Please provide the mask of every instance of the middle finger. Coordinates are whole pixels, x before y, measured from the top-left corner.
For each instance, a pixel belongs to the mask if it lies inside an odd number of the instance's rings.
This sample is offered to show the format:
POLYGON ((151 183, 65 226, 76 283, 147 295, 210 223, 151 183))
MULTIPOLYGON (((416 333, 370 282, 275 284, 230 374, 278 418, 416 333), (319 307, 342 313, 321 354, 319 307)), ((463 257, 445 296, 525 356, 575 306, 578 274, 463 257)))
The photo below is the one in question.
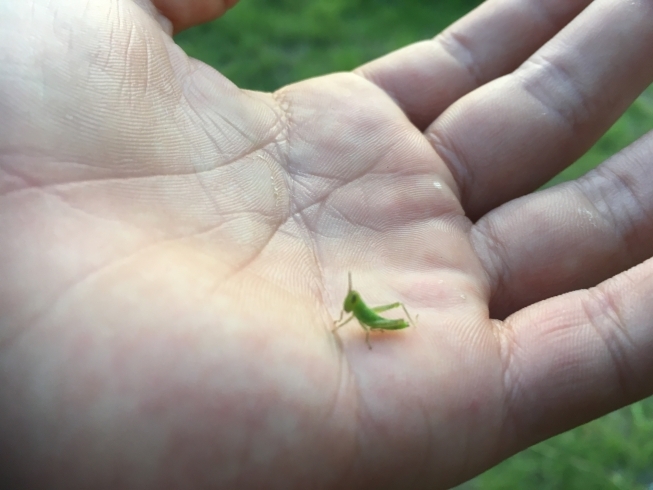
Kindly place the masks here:
POLYGON ((536 189, 587 151, 633 101, 653 80, 653 65, 650 61, 650 47, 653 43, 653 4, 649 1, 596 0, 555 37, 513 73, 488 84, 464 97, 443 114, 426 132, 438 154, 446 161, 459 185, 465 210, 469 218, 476 219, 502 203, 536 189))

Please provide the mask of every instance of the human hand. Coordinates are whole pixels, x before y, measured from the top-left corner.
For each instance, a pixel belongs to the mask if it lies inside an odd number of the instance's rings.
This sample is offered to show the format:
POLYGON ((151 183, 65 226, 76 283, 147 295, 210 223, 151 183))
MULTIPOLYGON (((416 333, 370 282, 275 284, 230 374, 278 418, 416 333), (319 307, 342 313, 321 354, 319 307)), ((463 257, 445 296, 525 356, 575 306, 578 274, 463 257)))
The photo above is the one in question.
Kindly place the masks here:
MULTIPOLYGON (((444 488, 466 479, 528 445, 653 392, 650 262, 653 196, 649 183, 653 138, 647 137, 580 181, 527 196, 585 151, 653 79, 649 50, 653 37, 650 2, 570 1, 547 4, 490 1, 431 42, 410 46, 348 74, 335 74, 294 84, 271 94, 242 91, 207 66, 186 58, 169 37, 173 25, 131 2, 12 2, 7 3, 0 18, 0 108, 0 278, 1 371, 0 438, 4 482, 37 488, 444 488), (346 292, 348 270, 363 297, 372 304, 401 301, 420 319, 417 327, 373 336, 371 353, 355 324, 330 333, 346 292)), ((194 22, 169 1, 166 13, 180 29, 194 22)))

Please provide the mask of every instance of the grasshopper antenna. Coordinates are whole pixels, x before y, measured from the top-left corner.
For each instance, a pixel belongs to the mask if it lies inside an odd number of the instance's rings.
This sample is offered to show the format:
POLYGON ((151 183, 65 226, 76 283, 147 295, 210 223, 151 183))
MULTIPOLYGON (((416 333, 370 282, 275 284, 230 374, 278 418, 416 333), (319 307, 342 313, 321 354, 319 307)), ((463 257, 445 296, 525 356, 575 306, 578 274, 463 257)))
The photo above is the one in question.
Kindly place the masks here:
POLYGON ((352 275, 350 270, 348 273, 348 292, 349 294, 352 290, 352 275))

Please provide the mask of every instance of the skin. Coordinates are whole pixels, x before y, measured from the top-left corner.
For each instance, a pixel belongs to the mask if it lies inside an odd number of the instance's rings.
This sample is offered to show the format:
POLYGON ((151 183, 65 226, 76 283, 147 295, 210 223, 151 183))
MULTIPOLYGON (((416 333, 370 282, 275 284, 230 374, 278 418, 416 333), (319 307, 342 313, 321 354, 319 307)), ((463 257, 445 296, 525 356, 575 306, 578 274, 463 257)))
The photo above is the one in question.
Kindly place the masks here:
POLYGON ((5 0, 0 5, 0 412, 0 481, 2 488, 227 488, 448 489, 529 445, 653 393, 653 185, 653 137, 648 134, 581 180, 530 194, 589 148, 653 79, 653 3, 642 0, 491 0, 432 40, 414 44, 354 70, 298 82, 270 94, 241 90, 212 69, 185 56, 168 36, 173 30, 210 20, 205 0, 165 2, 166 18, 148 2, 5 0), (342 306, 342 277, 356 270, 357 286, 371 303, 399 297, 420 319, 420 328, 380 337, 370 353, 351 328, 332 335, 332 320, 342 306))

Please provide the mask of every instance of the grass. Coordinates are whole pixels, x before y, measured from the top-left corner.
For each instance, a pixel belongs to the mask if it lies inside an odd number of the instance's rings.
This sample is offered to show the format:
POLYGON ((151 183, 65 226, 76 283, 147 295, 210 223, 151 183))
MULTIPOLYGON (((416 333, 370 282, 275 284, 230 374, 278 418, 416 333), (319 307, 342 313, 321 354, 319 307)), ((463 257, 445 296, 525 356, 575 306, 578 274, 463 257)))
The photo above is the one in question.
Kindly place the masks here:
POLYGON ((385 0, 242 0, 224 18, 182 33, 175 38, 178 44, 190 55, 220 69, 221 73, 243 88, 269 91, 295 81, 336 71, 348 70, 406 44, 421 39, 429 38, 455 20, 464 12, 479 4, 479 0, 454 0, 425 2, 420 0, 404 1, 399 9, 397 2, 385 0))
POLYGON ((457 490, 502 490, 507 489, 568 490, 653 490, 653 399, 647 399, 536 445, 507 460, 476 478, 458 487, 457 490))
MULTIPOLYGON (((243 0, 225 18, 181 33, 175 39, 187 53, 215 67, 241 87, 268 91, 298 80, 336 71, 348 70, 409 43, 430 37, 482 2, 475 0, 406 0, 400 3, 388 0, 243 0)), ((653 397, 529 448, 462 486, 459 490, 537 489, 594 490, 653 490, 653 397)), ((650 87, 588 153, 551 181, 550 185, 582 175, 653 128, 653 87, 650 87)))

